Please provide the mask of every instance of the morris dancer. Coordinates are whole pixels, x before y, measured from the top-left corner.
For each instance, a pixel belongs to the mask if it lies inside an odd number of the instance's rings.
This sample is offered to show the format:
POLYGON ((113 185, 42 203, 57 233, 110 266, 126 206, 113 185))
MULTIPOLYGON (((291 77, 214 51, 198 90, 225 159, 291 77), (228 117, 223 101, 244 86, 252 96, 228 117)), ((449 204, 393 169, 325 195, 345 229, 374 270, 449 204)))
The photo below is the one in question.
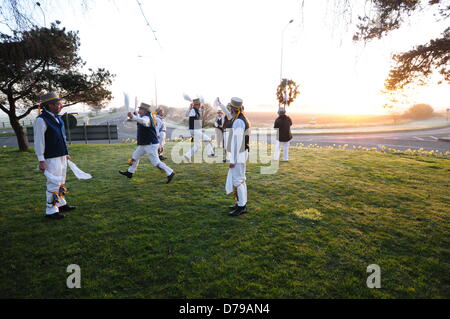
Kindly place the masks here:
POLYGON ((186 112, 186 116, 189 117, 189 129, 194 142, 193 146, 184 156, 187 161, 190 161, 192 157, 201 145, 202 140, 207 143, 206 147, 207 153, 209 157, 215 157, 213 147, 211 142, 211 138, 204 134, 202 128, 200 110, 201 106, 201 102, 199 98, 195 98, 197 99, 192 100, 190 107, 186 112))
POLYGON ((160 121, 160 127, 159 125, 158 130, 159 136, 158 134, 159 146, 158 152, 159 158, 162 162, 163 161, 167 159, 163 154, 164 152, 164 148, 166 137, 166 127, 164 119, 164 113, 163 109, 159 108, 158 108, 155 113, 156 113, 157 117, 160 121))
POLYGON ((221 110, 220 109, 217 113, 217 116, 214 123, 216 135, 217 145, 218 148, 223 147, 224 147, 223 139, 223 135, 225 118, 223 115, 223 111, 221 110))
POLYGON ((71 159, 68 153, 65 134, 64 123, 59 114, 63 107, 61 99, 55 92, 51 92, 40 96, 40 106, 44 108, 41 113, 36 119, 34 125, 34 140, 35 152, 39 162, 39 169, 44 172, 47 179, 46 204, 46 217, 53 219, 61 219, 65 216, 60 212, 73 210, 77 207, 68 205, 66 201, 65 196, 68 192, 65 186, 67 167, 67 160, 71 159))
POLYGON ((230 161, 228 174, 227 178, 226 189, 227 194, 234 192, 236 200, 236 204, 229 207, 230 211, 229 216, 238 216, 246 212, 247 212, 247 196, 246 173, 246 162, 248 158, 249 150, 249 134, 250 124, 243 112, 243 102, 241 98, 233 97, 227 107, 220 103, 219 97, 215 102, 227 113, 232 117, 231 124, 231 129, 229 130, 230 138, 227 144, 227 148, 230 153, 230 161))
POLYGON ((158 118, 150 113, 150 108, 146 103, 141 103, 141 106, 139 107, 138 114, 129 112, 128 117, 132 120, 137 122, 137 142, 138 146, 132 156, 130 166, 127 171, 119 171, 119 173, 131 179, 136 170, 141 156, 148 154, 151 163, 167 175, 167 183, 170 183, 176 173, 172 169, 162 162, 160 160, 158 154, 159 142, 157 132, 157 128, 161 125, 158 118))

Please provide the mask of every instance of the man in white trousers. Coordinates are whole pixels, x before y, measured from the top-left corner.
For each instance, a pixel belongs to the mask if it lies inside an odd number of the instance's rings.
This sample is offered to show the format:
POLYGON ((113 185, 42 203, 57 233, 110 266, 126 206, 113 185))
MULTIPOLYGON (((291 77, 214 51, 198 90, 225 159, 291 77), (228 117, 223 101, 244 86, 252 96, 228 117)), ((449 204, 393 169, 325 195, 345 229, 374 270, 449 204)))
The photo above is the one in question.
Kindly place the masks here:
MULTIPOLYGON (((230 136, 229 132, 231 128, 233 117, 231 114, 230 110, 221 103, 219 99, 215 99, 217 100, 213 103, 215 107, 220 107, 225 115, 224 114, 223 120, 224 118, 223 125, 223 142, 224 152, 223 161, 224 163, 230 160, 229 159, 230 154, 228 150, 228 145, 227 147, 230 138, 228 137, 230 136)), ((242 110, 243 112, 243 107, 242 110)))
POLYGON ((222 109, 217 112, 217 116, 214 123, 216 135, 217 146, 218 148, 223 147, 224 147, 224 137, 223 135, 225 120, 222 109))
POLYGON ((280 156, 280 150, 283 146, 283 161, 289 161, 289 151, 290 141, 292 140, 292 136, 290 127, 292 126, 292 121, 290 117, 286 115, 285 108, 280 107, 278 113, 279 117, 275 120, 274 127, 276 129, 278 129, 277 140, 275 145, 274 160, 278 161, 280 156))
POLYGON ((214 150, 211 141, 210 137, 203 133, 201 121, 201 113, 200 115, 201 102, 199 98, 195 98, 197 99, 193 99, 189 109, 186 111, 186 115, 189 119, 189 129, 194 142, 194 144, 190 150, 185 154, 184 153, 184 158, 189 162, 194 154, 198 150, 201 145, 202 141, 206 142, 207 155, 210 157, 215 157, 214 150))
POLYGON ((216 102, 222 109, 226 109, 232 119, 231 122, 231 128, 228 130, 231 137, 227 144, 228 152, 230 153, 229 160, 230 160, 226 186, 226 190, 227 194, 231 193, 234 189, 236 204, 228 208, 230 209, 229 216, 238 216, 247 212, 247 196, 246 173, 246 163, 249 153, 249 144, 250 124, 243 112, 243 100, 237 97, 233 97, 226 108, 221 104, 219 98, 217 98, 216 102))
POLYGON ((142 102, 140 108, 139 106, 138 114, 129 112, 128 117, 132 120, 137 122, 137 142, 138 146, 132 156, 131 164, 127 171, 119 171, 119 173, 131 179, 134 173, 135 173, 138 166, 140 157, 147 153, 152 164, 167 175, 167 183, 170 183, 176 173, 160 160, 158 154, 159 143, 157 129, 161 124, 159 119, 150 113, 150 106, 142 102))
POLYGON ((60 103, 61 98, 54 91, 40 96, 40 105, 43 109, 35 121, 34 126, 34 142, 35 152, 39 162, 39 169, 44 172, 47 179, 46 192, 46 217, 53 219, 61 219, 65 217, 61 212, 74 210, 77 207, 68 205, 65 196, 68 192, 65 185, 67 168, 67 160, 71 159, 69 155, 66 140, 64 123, 59 114, 64 106, 60 103))
POLYGON ((166 137, 166 127, 164 119, 164 112, 162 108, 158 108, 155 112, 159 121, 160 125, 157 130, 159 143, 158 155, 160 160, 163 161, 167 159, 163 154, 164 154, 164 149, 166 137))

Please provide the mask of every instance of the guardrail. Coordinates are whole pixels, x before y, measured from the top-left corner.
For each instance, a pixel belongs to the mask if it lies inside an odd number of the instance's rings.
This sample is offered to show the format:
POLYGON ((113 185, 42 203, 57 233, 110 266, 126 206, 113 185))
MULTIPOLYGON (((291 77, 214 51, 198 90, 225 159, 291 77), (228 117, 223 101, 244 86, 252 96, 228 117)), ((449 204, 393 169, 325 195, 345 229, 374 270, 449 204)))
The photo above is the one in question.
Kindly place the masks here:
MULTIPOLYGON (((0 124, 0 129, 12 129, 10 122, 5 121, 1 121, 0 124)), ((19 121, 21 125, 21 126, 25 127, 26 126, 33 126, 34 122, 34 120, 22 120, 24 121, 19 121)), ((78 121, 80 121, 79 118, 78 121)), ((82 121, 82 122, 86 123, 83 121, 82 121)))
MULTIPOLYGON (((8 122, 6 122, 2 121, 0 125, 0 129, 12 129, 11 124, 8 122)), ((20 121, 20 123, 23 127, 28 125, 32 126, 34 121, 30 120, 23 121, 20 121)))

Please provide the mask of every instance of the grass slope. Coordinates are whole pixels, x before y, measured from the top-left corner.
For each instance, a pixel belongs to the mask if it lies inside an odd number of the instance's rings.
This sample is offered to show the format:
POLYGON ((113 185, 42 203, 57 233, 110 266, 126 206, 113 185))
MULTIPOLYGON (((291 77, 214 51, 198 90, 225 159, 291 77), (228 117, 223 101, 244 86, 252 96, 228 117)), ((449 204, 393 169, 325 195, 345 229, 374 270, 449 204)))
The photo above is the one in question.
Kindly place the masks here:
POLYGON ((45 178, 36 170, 37 164, 34 154, 18 152, 10 148, 0 150, 0 186, 2 201, 0 216, 0 298, 107 298, 111 297, 180 298, 450 298, 450 239, 449 184, 450 160, 441 158, 344 150, 293 148, 290 162, 281 164, 277 175, 261 175, 257 164, 248 164, 249 213, 236 218, 227 216, 227 205, 232 204, 232 198, 224 194, 224 182, 227 171, 225 164, 176 164, 166 161, 178 172, 172 184, 166 185, 164 176, 144 158, 134 178, 130 180, 116 173, 119 168, 124 169, 135 145, 71 145, 71 155, 80 168, 93 174, 94 178, 87 181, 77 181, 72 173, 68 172, 69 202, 78 206, 78 210, 67 213, 65 220, 53 221, 44 218, 45 178), (81 289, 67 289, 66 283, 68 264, 78 264, 81 268, 81 289), (366 267, 377 263, 381 268, 381 289, 368 289, 366 267))

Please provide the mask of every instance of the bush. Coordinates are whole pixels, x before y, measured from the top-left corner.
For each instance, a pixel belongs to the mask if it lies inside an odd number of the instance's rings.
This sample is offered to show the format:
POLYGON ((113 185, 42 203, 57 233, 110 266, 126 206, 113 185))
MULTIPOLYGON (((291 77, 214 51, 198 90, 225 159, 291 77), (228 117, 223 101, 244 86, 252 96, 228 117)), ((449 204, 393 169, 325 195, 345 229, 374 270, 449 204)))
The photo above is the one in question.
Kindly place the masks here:
POLYGON ((406 118, 414 119, 416 120, 420 120, 427 119, 433 116, 434 111, 432 107, 430 105, 426 104, 416 104, 412 106, 402 115, 406 118))

